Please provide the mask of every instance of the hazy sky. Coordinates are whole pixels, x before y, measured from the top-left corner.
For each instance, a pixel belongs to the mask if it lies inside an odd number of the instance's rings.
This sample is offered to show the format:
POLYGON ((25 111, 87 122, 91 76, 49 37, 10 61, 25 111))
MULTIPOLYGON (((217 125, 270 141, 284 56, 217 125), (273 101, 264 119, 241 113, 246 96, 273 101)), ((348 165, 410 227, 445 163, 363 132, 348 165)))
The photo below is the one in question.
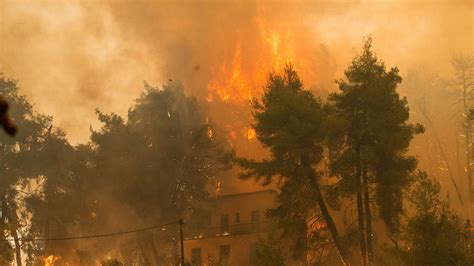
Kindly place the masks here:
POLYGON ((153 85, 160 85, 170 79, 182 81, 190 94, 205 98, 208 81, 215 76, 224 62, 231 64, 238 46, 242 62, 242 72, 254 72, 266 58, 263 54, 269 53, 265 41, 271 39, 282 56, 291 59, 307 84, 316 86, 320 84, 331 90, 334 78, 341 78, 343 71, 362 44, 363 36, 372 34, 376 52, 390 66, 397 65, 403 72, 413 68, 428 67, 438 71, 449 71, 449 58, 456 53, 473 53, 474 1, 298 1, 290 3, 285 1, 182 1, 42 1, 0 0, 0 73, 19 80, 22 91, 35 106, 37 111, 54 116, 55 125, 64 128, 73 143, 87 141, 90 125, 97 126, 94 109, 124 114, 142 90, 144 80, 153 85))

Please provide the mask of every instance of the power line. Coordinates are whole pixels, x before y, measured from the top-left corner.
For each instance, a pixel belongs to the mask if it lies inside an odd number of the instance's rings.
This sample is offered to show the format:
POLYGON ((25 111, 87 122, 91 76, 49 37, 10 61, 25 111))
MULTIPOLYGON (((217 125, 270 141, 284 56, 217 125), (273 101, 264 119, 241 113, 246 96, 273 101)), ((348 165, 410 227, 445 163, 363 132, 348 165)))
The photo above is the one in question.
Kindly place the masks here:
MULTIPOLYGON (((115 233, 102 234, 83 236, 62 237, 52 238, 19 238, 18 241, 28 242, 31 241, 59 241, 68 240, 89 239, 107 237, 113 236, 133 233, 151 230, 156 229, 170 225, 174 224, 178 224, 181 222, 179 221, 174 221, 172 222, 166 223, 148 227, 126 231, 114 232, 115 233)), ((6 241, 14 241, 14 238, 7 238, 3 240, 6 241)))

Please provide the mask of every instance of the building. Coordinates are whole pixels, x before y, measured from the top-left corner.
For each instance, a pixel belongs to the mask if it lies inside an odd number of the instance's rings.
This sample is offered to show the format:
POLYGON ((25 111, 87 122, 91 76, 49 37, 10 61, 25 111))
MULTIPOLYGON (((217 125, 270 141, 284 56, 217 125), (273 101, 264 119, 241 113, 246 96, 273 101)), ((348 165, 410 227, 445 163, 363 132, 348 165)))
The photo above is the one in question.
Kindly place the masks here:
POLYGON ((261 237, 265 237, 268 222, 265 213, 267 209, 275 207, 276 203, 277 192, 273 190, 265 190, 261 191, 218 196, 214 199, 211 205, 211 214, 206 226, 202 226, 194 229, 187 228, 186 236, 184 241, 185 257, 192 265, 252 265, 255 257, 255 253, 256 245, 261 237))

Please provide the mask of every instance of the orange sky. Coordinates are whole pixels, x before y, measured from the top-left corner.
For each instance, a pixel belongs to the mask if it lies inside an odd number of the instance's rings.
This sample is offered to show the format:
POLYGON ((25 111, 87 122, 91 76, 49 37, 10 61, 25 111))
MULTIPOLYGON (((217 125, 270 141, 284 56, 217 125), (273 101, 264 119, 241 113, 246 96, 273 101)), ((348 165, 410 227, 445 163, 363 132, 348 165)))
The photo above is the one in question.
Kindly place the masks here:
MULTIPOLYGON (((204 98, 207 93, 207 83, 218 74, 223 62, 231 63, 238 45, 242 59, 242 70, 249 78, 266 59, 263 55, 268 47, 264 40, 278 40, 278 50, 281 57, 292 61, 307 85, 330 90, 334 87, 333 79, 342 78, 342 72, 362 44, 363 35, 372 34, 376 52, 390 66, 397 65, 404 72, 417 67, 431 68, 436 71, 449 71, 450 56, 459 53, 473 53, 474 6, 472 1, 297 1, 290 4, 283 1, 196 1, 188 3, 181 1, 104 1, 100 0, 82 1, 26 1, 0 0, 0 72, 20 81, 21 90, 35 106, 37 111, 54 116, 55 125, 64 128, 73 143, 87 142, 90 125, 97 126, 94 109, 125 114, 133 101, 142 91, 144 80, 153 85, 160 85, 170 79, 182 81, 189 93, 204 98)), ((269 63, 262 72, 273 67, 269 63)))

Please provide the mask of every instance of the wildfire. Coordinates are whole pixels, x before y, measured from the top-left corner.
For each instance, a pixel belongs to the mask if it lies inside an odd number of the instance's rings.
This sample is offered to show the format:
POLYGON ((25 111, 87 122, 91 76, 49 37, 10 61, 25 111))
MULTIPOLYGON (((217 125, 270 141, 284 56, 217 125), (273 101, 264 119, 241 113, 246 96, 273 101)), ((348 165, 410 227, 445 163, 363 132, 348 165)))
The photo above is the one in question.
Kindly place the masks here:
POLYGON ((213 137, 213 131, 211 127, 208 127, 207 132, 207 134, 210 140, 211 139, 212 141, 213 137))
POLYGON ((326 223, 322 222, 319 222, 318 224, 317 222, 315 226, 317 230, 319 230, 327 227, 326 223))
POLYGON ((217 95, 221 100, 228 103, 232 96, 233 99, 252 99, 252 96, 249 84, 248 79, 242 71, 242 64, 241 49, 239 44, 238 44, 235 52, 233 58, 231 66, 230 66, 224 62, 220 67, 218 71, 213 71, 215 76, 220 78, 211 79, 208 85, 208 94, 207 101, 212 102, 213 100, 213 95, 217 95))
POLYGON ((245 50, 246 54, 242 54, 242 40, 236 43, 234 52, 231 60, 224 59, 221 65, 215 68, 211 69, 212 77, 208 84, 208 94, 206 100, 212 103, 217 97, 226 103, 230 102, 239 103, 251 100, 262 92, 263 86, 267 77, 267 73, 273 70, 280 70, 286 63, 290 62, 293 55, 292 47, 288 38, 291 34, 281 34, 274 30, 261 19, 257 17, 256 25, 261 33, 259 47, 251 51, 245 50), (282 45, 284 40, 286 45, 282 45))
POLYGON ((247 139, 250 140, 254 139, 256 137, 256 133, 254 129, 253 128, 249 128, 247 131, 247 139))
POLYGON ((292 64, 302 78, 315 82, 317 79, 314 73, 319 73, 322 77, 327 76, 324 71, 331 71, 330 62, 326 57, 325 49, 315 51, 312 39, 308 37, 303 39, 297 36, 307 36, 310 32, 300 33, 301 29, 290 26, 271 20, 264 20, 265 16, 257 16, 254 21, 254 28, 250 31, 253 35, 248 39, 244 34, 237 38, 233 44, 227 44, 224 48, 222 57, 218 63, 210 66, 211 75, 207 85, 207 94, 205 98, 212 110, 219 110, 214 118, 218 123, 227 124, 225 134, 230 147, 243 150, 245 146, 242 141, 257 143, 255 130, 247 126, 251 123, 250 101, 261 96, 268 80, 269 73, 274 72, 280 73, 288 63, 292 64), (231 121, 227 120, 230 116, 226 116, 219 112, 223 110, 222 103, 228 107, 224 112, 230 113, 235 119, 231 121), (316 55, 321 55, 321 60, 315 60, 316 55))
POLYGON ((43 259, 44 266, 54 266, 55 262, 61 258, 58 256, 50 255, 48 256, 44 256, 43 259))

